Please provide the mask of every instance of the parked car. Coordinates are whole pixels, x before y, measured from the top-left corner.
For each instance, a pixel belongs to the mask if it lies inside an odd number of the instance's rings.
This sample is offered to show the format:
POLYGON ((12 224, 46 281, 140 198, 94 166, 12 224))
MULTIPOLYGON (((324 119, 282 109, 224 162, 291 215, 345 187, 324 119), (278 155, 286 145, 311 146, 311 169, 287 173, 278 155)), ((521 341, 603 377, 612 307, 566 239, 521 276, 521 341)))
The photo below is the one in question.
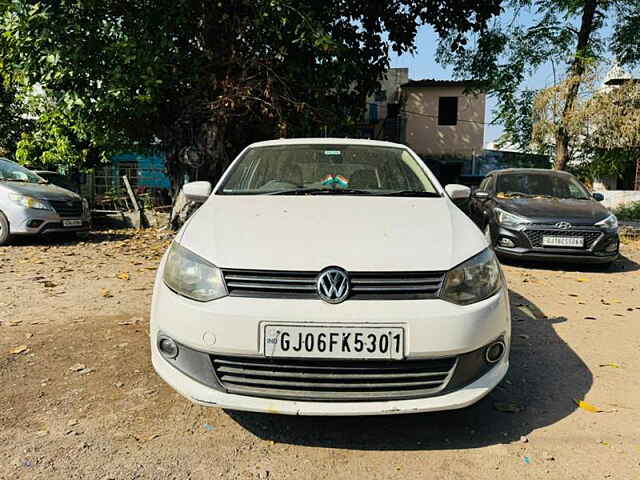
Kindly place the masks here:
POLYGON ((50 184, 44 179, 27 169, 15 163, 4 158, 0 158, 0 245, 6 244, 14 235, 35 235, 47 233, 62 232, 68 233, 86 231, 90 226, 90 216, 87 202, 75 193, 60 187, 50 184))
POLYGON ((584 186, 572 175, 566 172, 540 169, 506 169, 490 172, 474 193, 469 208, 471 217, 484 232, 487 239, 500 257, 508 258, 608 264, 617 258, 619 246, 617 218, 611 212, 599 203, 604 197, 598 193, 590 194, 584 186))
POLYGON ((464 408, 485 396, 499 383, 507 371, 510 340, 510 313, 506 283, 495 256, 478 228, 451 201, 470 196, 468 187, 449 184, 445 189, 407 146, 377 141, 322 138, 263 142, 248 146, 234 161, 213 191, 209 182, 196 182, 183 186, 188 199, 205 202, 185 224, 162 259, 155 284, 151 312, 151 358, 156 371, 171 387, 198 404, 234 409, 285 414, 332 415, 391 414, 464 408))
POLYGON ((71 191, 75 193, 80 194, 80 187, 73 179, 68 176, 56 172, 41 170, 33 170, 37 175, 44 179, 49 183, 71 191))

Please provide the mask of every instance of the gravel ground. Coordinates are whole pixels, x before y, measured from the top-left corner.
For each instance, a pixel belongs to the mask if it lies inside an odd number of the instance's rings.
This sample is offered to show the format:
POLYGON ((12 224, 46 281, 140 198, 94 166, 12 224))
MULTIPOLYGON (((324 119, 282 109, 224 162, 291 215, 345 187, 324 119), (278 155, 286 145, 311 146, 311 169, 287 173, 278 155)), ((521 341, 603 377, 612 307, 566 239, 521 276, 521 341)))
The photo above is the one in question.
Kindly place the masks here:
POLYGON ((514 334, 510 371, 505 381, 489 396, 466 410, 434 414, 360 418, 310 418, 242 413, 195 406, 176 394, 155 375, 149 360, 147 323, 152 283, 158 259, 169 241, 165 233, 148 230, 141 234, 129 231, 94 233, 82 241, 65 241, 57 238, 26 240, 0 250, 0 479, 208 479, 212 478, 247 479, 436 479, 483 478, 640 479, 640 278, 640 248, 624 245, 622 258, 608 271, 561 266, 507 265, 505 270, 511 291, 514 334), (584 400, 602 410, 598 414, 577 406, 575 401, 584 400))

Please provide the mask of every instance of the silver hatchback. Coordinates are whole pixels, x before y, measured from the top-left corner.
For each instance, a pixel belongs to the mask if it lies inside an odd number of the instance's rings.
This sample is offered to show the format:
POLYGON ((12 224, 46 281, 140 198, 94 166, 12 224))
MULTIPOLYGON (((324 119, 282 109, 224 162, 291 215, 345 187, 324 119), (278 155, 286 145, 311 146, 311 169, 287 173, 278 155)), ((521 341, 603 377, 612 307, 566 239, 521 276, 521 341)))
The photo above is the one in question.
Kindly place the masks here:
POLYGON ((34 235, 59 232, 79 232, 88 230, 90 226, 90 215, 87 202, 78 195, 66 189, 50 184, 44 179, 27 169, 15 163, 4 158, 0 158, 0 245, 7 244, 13 235, 34 235))

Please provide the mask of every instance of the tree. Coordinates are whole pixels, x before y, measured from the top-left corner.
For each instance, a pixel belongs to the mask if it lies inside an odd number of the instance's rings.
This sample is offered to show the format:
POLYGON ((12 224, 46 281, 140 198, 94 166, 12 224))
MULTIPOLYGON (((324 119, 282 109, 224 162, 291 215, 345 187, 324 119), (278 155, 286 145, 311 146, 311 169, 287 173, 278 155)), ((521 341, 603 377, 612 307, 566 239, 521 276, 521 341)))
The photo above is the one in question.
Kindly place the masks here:
POLYGON ((565 93, 561 109, 558 113, 559 122, 554 132, 555 168, 565 169, 571 157, 571 140, 568 122, 580 94, 582 78, 591 64, 599 60, 610 45, 613 52, 621 54, 620 61, 627 64, 640 62, 639 43, 635 29, 640 23, 640 8, 635 0, 511 0, 508 11, 490 29, 469 36, 466 48, 451 51, 449 42, 442 42, 439 51, 440 60, 453 65, 458 75, 471 75, 483 82, 488 92, 498 96, 497 119, 505 123, 507 136, 522 138, 524 132, 518 130, 526 121, 507 121, 514 116, 515 105, 524 100, 530 101, 535 96, 528 92, 521 92, 521 84, 542 65, 551 64, 554 74, 571 80, 564 83, 565 93), (603 28, 608 23, 612 28, 612 35, 608 39, 603 28))
POLYGON ((390 48, 398 52, 413 51, 416 31, 420 24, 429 23, 456 48, 460 48, 466 31, 481 31, 491 17, 499 13, 500 0, 400 0, 373 2, 366 0, 229 0, 214 3, 200 0, 16 0, 5 5, 0 26, 3 32, 0 44, 5 80, 28 88, 39 83, 57 114, 73 127, 74 134, 89 143, 87 150, 115 151, 127 148, 165 150, 172 175, 177 179, 184 170, 196 166, 205 177, 216 178, 234 153, 253 140, 282 136, 317 135, 325 126, 329 133, 345 135, 360 120, 366 96, 377 89, 380 77, 388 67, 390 48))
POLYGON ((23 134, 30 131, 33 127, 33 121, 25 115, 25 109, 15 88, 0 83, 0 156, 6 156, 13 157, 17 144, 23 134))
POLYGON ((550 139, 557 138, 557 131, 563 128, 569 140, 567 147, 571 157, 584 166, 592 177, 599 177, 607 175, 619 175, 623 170, 625 164, 631 159, 636 160, 640 158, 640 82, 629 80, 616 87, 601 88, 598 76, 594 68, 590 67, 583 74, 579 82, 582 86, 582 95, 573 101, 571 108, 566 107, 573 87, 577 82, 575 78, 569 78, 553 86, 543 90, 537 95, 534 102, 532 140, 535 145, 546 145, 550 143, 550 139))

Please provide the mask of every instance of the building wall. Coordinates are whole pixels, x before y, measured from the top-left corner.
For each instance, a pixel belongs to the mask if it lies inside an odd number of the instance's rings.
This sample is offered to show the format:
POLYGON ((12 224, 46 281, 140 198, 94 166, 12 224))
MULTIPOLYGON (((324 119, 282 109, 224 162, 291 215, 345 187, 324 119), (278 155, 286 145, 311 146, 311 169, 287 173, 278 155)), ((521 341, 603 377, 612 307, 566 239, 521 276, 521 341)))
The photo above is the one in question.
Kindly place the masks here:
POLYGON ((406 117, 406 142, 413 150, 422 155, 455 155, 470 156, 482 153, 484 138, 485 104, 485 95, 464 95, 464 87, 405 87, 403 92, 405 99, 404 113, 406 117), (458 96, 458 121, 456 126, 438 126, 438 113, 439 97, 451 97, 458 96))

